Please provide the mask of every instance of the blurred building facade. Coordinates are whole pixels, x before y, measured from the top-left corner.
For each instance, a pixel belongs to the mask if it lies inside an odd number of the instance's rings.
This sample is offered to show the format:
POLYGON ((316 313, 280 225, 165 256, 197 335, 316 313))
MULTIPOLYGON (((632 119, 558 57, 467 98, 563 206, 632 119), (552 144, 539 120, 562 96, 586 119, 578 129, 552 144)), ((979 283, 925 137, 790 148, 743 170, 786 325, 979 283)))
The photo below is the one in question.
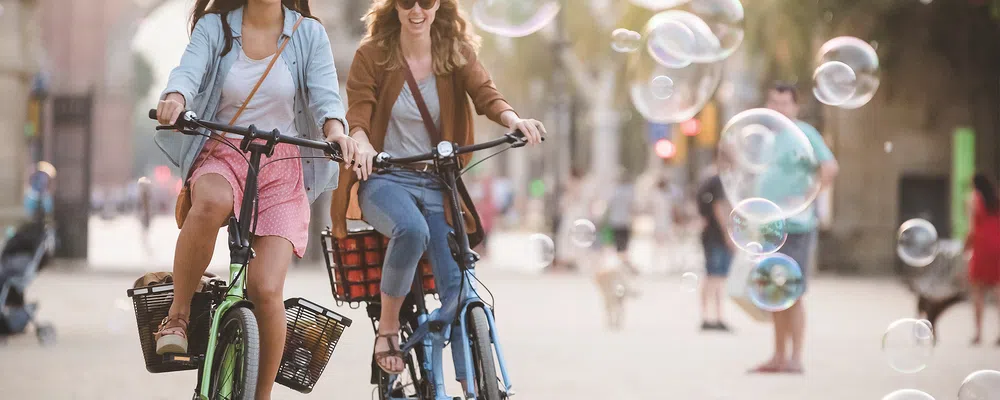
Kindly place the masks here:
POLYGON ((38 1, 24 0, 2 0, 0 4, 0 93, 4 94, 0 99, 0 140, 3 144, 0 148, 0 191, 0 223, 11 224, 24 217, 22 207, 22 187, 25 177, 26 169, 32 160, 28 153, 29 138, 24 135, 35 133, 26 125, 29 121, 29 104, 36 79, 42 66, 41 43, 39 39, 38 24, 40 13, 38 1))

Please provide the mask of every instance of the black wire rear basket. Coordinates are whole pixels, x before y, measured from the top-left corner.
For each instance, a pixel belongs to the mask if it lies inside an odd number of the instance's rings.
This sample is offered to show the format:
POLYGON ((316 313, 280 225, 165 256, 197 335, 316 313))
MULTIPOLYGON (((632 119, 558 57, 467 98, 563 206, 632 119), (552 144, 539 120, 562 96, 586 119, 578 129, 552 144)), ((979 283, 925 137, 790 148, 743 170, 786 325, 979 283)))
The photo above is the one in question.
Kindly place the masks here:
MULTIPOLYGON (((167 315, 174 296, 174 284, 160 284, 151 286, 128 289, 127 294, 133 301, 140 342, 146 368, 150 373, 158 373, 197 369, 197 365, 185 362, 172 362, 167 360, 162 356, 156 354, 156 343, 154 335, 162 321, 167 315)), ((191 315, 188 331, 188 354, 192 356, 203 356, 206 350, 208 334, 211 323, 210 312, 213 297, 210 293, 196 292, 193 298, 191 306, 191 315)))
POLYGON ((339 340, 345 329, 353 322, 348 318, 302 298, 293 298, 285 301, 287 324, 286 340, 282 359, 275 382, 302 393, 310 393, 326 367, 339 340))

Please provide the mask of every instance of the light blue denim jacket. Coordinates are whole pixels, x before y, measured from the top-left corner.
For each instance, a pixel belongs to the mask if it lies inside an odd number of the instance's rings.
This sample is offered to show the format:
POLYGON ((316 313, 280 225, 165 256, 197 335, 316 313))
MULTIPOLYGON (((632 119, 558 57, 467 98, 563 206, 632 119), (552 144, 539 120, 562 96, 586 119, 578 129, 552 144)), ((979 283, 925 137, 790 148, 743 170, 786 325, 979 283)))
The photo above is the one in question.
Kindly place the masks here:
MULTIPOLYGON (((278 44, 286 37, 293 36, 281 55, 290 71, 297 89, 294 107, 296 114, 294 125, 300 136, 323 141, 322 125, 329 119, 339 119, 349 133, 330 42, 324 27, 317 20, 305 18, 293 35, 292 29, 300 13, 284 8, 284 28, 278 44)), ((222 22, 219 14, 207 14, 197 22, 179 66, 171 71, 166 88, 161 95, 161 100, 174 91, 184 96, 187 109, 195 112, 200 118, 214 121, 219 107, 222 89, 226 76, 241 50, 240 40, 243 12, 242 8, 229 13, 228 20, 234 38, 231 50, 223 57, 219 57, 225 45, 222 22)), ((181 168, 181 175, 188 178, 195 159, 208 139, 204 136, 190 136, 171 131, 158 131, 154 140, 172 163, 181 168)), ((304 181, 309 201, 313 202, 321 193, 335 189, 338 183, 339 172, 338 163, 320 158, 304 158, 302 162, 304 181)), ((314 149, 300 148, 302 157, 323 157, 323 152, 314 149)), ((274 127, 259 127, 266 130, 274 127)))

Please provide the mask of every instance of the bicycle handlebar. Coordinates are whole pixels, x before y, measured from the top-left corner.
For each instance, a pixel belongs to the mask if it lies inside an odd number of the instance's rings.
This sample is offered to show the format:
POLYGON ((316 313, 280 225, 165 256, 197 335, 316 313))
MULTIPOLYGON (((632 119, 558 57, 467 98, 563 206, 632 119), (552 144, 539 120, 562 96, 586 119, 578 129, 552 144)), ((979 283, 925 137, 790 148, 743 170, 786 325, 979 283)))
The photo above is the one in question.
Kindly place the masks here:
MULTIPOLYGON (((236 134, 251 139, 273 140, 277 143, 283 143, 320 150, 329 155, 336 161, 343 162, 342 154, 338 144, 334 143, 283 135, 276 129, 269 132, 257 130, 255 126, 244 127, 227 125, 198 119, 192 111, 185 111, 178 118, 174 125, 160 125, 155 129, 160 130, 174 129, 184 134, 195 135, 201 135, 195 129, 202 128, 236 134)), ((149 119, 157 120, 157 109, 151 109, 148 114, 149 119)))
MULTIPOLYGON (((455 155, 460 155, 479 151, 496 147, 505 144, 510 144, 514 147, 522 147, 527 144, 524 134, 519 130, 504 135, 503 137, 482 143, 465 146, 461 146, 453 149, 455 155)), ((375 168, 384 169, 396 165, 410 164, 419 162, 432 160, 437 157, 439 152, 436 151, 414 156, 394 158, 383 152, 377 156, 373 165, 375 168)), ((543 136, 542 140, 545 140, 543 136)))

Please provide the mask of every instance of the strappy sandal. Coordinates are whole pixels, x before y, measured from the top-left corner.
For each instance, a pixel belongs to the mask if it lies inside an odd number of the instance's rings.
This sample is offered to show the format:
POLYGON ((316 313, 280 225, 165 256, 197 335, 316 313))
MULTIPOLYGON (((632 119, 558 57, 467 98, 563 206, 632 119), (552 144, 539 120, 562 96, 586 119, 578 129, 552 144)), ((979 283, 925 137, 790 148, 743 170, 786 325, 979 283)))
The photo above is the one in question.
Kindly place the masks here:
POLYGON ((375 339, 376 345, 379 338, 384 338, 389 346, 390 350, 375 352, 374 355, 375 361, 379 368, 385 372, 392 375, 398 375, 404 371, 405 367, 398 370, 389 370, 384 365, 384 360, 391 357, 397 357, 402 361, 406 362, 403 357, 404 355, 398 348, 398 333, 388 333, 386 334, 378 334, 375 339), (396 340, 389 340, 392 338, 396 338, 396 340))
POLYGON ((171 353, 176 354, 186 354, 188 350, 188 345, 187 330, 189 323, 188 317, 182 316, 167 316, 162 321, 157 331, 154 335, 156 342, 156 353, 160 355, 171 353))

